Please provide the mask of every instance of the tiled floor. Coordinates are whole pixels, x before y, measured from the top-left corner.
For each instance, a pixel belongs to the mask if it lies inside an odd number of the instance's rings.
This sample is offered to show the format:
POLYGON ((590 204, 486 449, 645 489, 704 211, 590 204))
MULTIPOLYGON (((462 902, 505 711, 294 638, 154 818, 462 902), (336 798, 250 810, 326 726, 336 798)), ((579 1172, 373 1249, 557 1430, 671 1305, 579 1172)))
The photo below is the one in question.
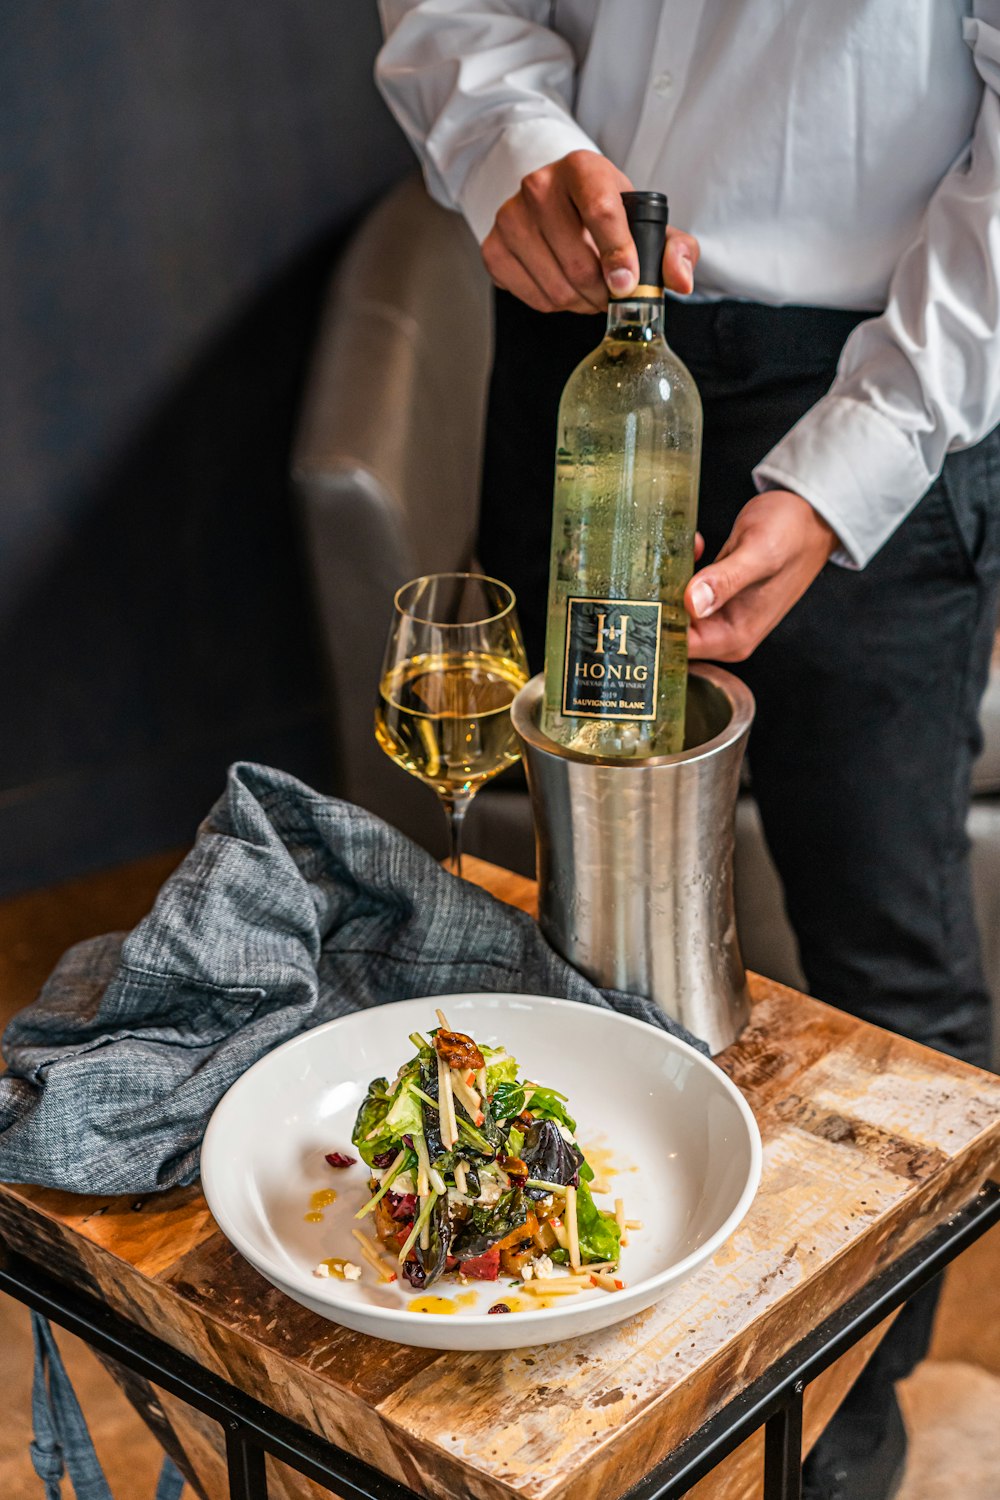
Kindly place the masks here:
MULTIPOLYGON (((930 1358, 903 1387, 904 1409, 911 1438, 910 1458, 900 1500, 996 1500, 1000 1493, 1000 1227, 970 1250, 949 1272, 930 1358)), ((140 862, 123 871, 0 903, 0 1024, 32 997, 64 947, 85 937, 137 921, 178 857, 168 855, 140 862)), ((157 1445, 89 1351, 66 1335, 59 1338, 116 1500, 153 1500, 160 1457, 157 1445)), ((0 1296, 0 1389, 4 1396, 4 1420, 0 1428, 0 1500, 31 1500, 43 1491, 29 1464, 31 1355, 27 1312, 0 1296)))

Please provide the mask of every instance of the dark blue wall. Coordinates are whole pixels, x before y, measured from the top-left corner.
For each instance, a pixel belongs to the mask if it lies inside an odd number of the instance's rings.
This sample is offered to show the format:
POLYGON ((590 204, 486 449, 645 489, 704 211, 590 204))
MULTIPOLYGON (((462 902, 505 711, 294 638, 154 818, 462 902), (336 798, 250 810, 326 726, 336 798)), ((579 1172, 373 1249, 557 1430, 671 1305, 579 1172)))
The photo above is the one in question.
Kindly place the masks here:
POLYGON ((338 245, 358 212, 410 163, 408 151, 370 84, 378 23, 369 0, 291 0, 258 5, 241 0, 7 0, 0 23, 0 539, 0 893, 25 888, 187 840, 235 757, 267 759, 326 786, 334 775, 321 712, 322 685, 286 477, 291 432, 322 290, 338 245))

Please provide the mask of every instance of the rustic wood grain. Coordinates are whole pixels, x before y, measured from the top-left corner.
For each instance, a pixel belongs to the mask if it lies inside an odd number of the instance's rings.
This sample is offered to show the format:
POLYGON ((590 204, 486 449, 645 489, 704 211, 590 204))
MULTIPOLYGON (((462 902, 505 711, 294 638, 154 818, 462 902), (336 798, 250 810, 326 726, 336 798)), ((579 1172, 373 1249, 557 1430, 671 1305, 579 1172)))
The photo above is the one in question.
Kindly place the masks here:
MULTIPOLYGON (((283 1412, 427 1495, 496 1500, 592 1500, 619 1495, 881 1268, 970 1199, 1000 1162, 1000 1080, 878 1030, 803 995, 753 976, 751 1021, 742 1038, 717 1059, 751 1101, 765 1144, 761 1189, 745 1221, 713 1260, 655 1306, 619 1327, 563 1344, 502 1354, 443 1354, 367 1339, 331 1324, 288 1300, 254 1272, 219 1234, 197 1188, 139 1198, 89 1199, 35 1188, 0 1187, 0 1230, 11 1245, 42 1261, 55 1274, 100 1293, 112 1306, 283 1412)), ((163 1420, 183 1444, 190 1468, 208 1500, 223 1494, 221 1434, 175 1402, 162 1401, 163 1420)), ((809 1390, 806 1437, 815 1436, 866 1355, 862 1348, 809 1390)), ((746 1447, 698 1494, 733 1500, 748 1493, 760 1455, 746 1447)), ((535 886, 522 878, 469 859, 469 875, 500 898, 533 911, 535 886)), ((316 1488, 276 1473, 277 1500, 313 1496, 316 1488)))

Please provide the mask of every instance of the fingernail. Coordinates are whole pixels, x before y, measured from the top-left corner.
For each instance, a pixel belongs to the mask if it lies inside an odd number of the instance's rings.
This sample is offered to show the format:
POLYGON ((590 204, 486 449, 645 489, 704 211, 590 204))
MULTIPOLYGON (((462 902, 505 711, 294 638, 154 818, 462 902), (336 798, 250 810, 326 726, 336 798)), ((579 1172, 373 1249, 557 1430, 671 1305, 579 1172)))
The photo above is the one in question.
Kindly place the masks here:
POLYGON ((623 296, 632 290, 637 283, 634 275, 630 270, 622 268, 610 272, 607 279, 609 288, 616 296, 623 296))
POLYGON ((714 612, 716 604, 716 598, 714 590, 707 581, 702 580, 694 584, 691 591, 691 600, 694 616, 700 619, 705 618, 714 612))

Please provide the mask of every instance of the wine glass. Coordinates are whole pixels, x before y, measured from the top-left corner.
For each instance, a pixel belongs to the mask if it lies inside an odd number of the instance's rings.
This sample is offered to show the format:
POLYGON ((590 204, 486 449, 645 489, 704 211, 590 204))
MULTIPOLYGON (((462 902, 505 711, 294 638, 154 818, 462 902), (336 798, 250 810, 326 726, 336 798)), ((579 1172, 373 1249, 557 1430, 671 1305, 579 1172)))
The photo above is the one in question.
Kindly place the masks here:
POLYGON ((483 784, 519 759, 520 749, 510 719, 509 706, 529 675, 515 608, 515 595, 503 582, 482 575, 458 572, 427 575, 406 584, 395 594, 393 619, 387 640, 375 717, 377 743, 394 762, 435 789, 449 820, 451 869, 461 876, 461 838, 464 818, 473 797, 483 784))

